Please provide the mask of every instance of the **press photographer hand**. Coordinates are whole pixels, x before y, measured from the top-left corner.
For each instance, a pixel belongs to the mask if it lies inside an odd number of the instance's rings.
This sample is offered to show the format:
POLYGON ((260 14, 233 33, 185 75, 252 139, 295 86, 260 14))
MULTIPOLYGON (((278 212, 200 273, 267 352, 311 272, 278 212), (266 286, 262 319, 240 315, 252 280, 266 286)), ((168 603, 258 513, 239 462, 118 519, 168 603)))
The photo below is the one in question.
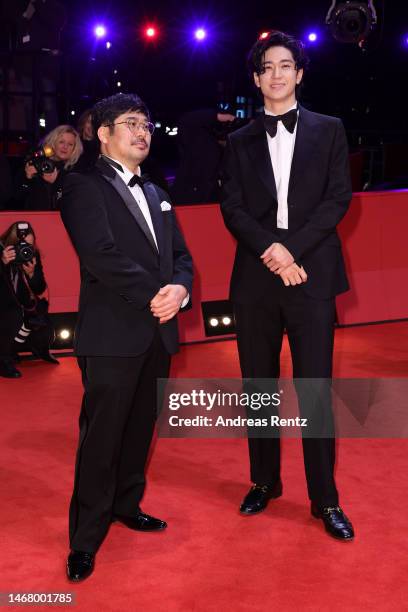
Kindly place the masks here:
POLYGON ((11 263, 16 257, 15 248, 12 246, 8 246, 3 250, 2 254, 1 259, 4 265, 7 265, 11 263))
POLYGON ((22 265, 24 271, 29 278, 32 278, 34 274, 35 267, 37 262, 35 256, 32 260, 22 265))
POLYGON ((37 175, 37 171, 33 164, 29 163, 26 163, 25 168, 25 170, 26 178, 30 180, 36 175, 37 175))

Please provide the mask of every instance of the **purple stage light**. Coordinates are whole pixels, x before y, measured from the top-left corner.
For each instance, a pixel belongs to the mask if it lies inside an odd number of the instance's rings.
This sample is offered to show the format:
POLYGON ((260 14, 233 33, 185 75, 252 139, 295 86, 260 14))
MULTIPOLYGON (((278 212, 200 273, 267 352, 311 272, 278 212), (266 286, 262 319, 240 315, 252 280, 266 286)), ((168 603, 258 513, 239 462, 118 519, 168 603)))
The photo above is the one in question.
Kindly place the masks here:
POLYGON ((106 36, 107 32, 105 25, 99 24, 94 27, 94 35, 98 38, 103 38, 106 36))
POLYGON ((205 29, 201 27, 199 28, 197 28, 194 33, 194 36, 196 40, 201 42, 202 41, 207 37, 207 33, 205 29))
POLYGON ((317 42, 318 36, 316 32, 310 32, 307 37, 309 42, 313 42, 311 43, 317 42))

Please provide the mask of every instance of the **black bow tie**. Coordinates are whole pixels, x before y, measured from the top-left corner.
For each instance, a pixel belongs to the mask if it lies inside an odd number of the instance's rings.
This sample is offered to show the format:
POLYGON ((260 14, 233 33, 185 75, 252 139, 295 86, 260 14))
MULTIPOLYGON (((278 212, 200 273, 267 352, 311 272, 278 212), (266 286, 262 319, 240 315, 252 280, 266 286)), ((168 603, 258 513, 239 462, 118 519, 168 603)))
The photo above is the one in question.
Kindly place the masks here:
POLYGON ((145 183, 144 177, 137 175, 133 175, 133 176, 130 180, 127 185, 131 188, 135 185, 137 184, 138 185, 141 187, 143 187, 144 181, 145 183))
POLYGON ((297 109, 293 109, 282 115, 276 115, 278 116, 264 114, 263 117, 265 129, 272 138, 276 137, 277 129, 277 124, 280 119, 287 130, 291 133, 293 133, 296 126, 297 121, 298 117, 298 113, 297 109))
MULTIPOLYGON (((148 179, 147 175, 140 176, 138 175, 134 175, 127 184, 130 188, 137 184, 141 187, 143 187, 143 185, 148 179)), ((104 155, 101 155, 102 158, 113 167, 120 171, 122 173, 124 173, 123 167, 117 162, 108 157, 104 155)))

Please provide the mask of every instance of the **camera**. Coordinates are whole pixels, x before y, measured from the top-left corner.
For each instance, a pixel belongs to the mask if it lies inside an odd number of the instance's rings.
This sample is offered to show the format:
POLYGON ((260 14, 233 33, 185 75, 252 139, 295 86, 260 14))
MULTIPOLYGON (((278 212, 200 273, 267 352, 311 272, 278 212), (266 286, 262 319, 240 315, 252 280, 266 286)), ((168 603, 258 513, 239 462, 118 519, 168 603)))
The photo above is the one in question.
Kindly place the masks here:
POLYGON ((26 159, 26 163, 33 165, 39 174, 45 174, 52 173, 56 167, 54 161, 50 159, 54 152, 52 147, 47 146, 41 147, 31 153, 26 159))
POLYGON ((359 1, 347 0, 333 0, 332 4, 326 17, 326 24, 330 27, 332 34, 337 41, 345 43, 363 43, 377 23, 377 13, 374 4, 374 0, 359 1))
POLYGON ((13 263, 19 265, 29 262, 33 259, 35 255, 35 251, 32 245, 25 241, 26 236, 30 233, 28 223, 20 222, 17 225, 17 237, 19 241, 15 246, 16 257, 13 263))

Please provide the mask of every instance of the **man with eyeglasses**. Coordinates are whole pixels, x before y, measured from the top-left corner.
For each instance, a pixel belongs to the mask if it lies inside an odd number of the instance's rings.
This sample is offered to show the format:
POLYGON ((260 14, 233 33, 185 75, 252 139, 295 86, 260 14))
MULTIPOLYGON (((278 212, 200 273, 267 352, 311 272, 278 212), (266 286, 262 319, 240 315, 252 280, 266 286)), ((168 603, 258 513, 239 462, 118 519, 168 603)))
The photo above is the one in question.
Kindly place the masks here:
MULTIPOLYGON (((335 296, 348 288, 341 246, 336 227, 347 211, 351 197, 347 139, 340 119, 314 113, 297 104, 297 93, 308 61, 302 42, 281 32, 273 32, 256 42, 249 55, 249 71, 264 101, 264 111, 254 122, 230 135, 226 151, 224 180, 225 196, 221 207, 226 225, 237 241, 237 250, 231 282, 231 299, 234 305, 239 355, 242 374, 245 379, 279 379, 280 353, 285 328, 289 342, 301 416, 309 418, 308 429, 302 430, 304 463, 312 516, 322 520, 326 531, 332 536, 348 542, 355 536, 352 525, 340 506, 334 475, 335 445, 330 393, 332 370, 335 312, 335 296)), ((248 516, 264 511, 270 500, 282 495, 279 436, 261 437, 251 430, 249 438, 250 473, 252 484, 240 507, 241 514, 248 516)))
POLYGON ((70 507, 69 528, 71 550, 67 562, 67 575, 70 581, 85 580, 94 570, 95 555, 112 522, 116 521, 135 531, 160 531, 167 527, 165 522, 142 512, 139 504, 145 488, 145 466, 154 428, 157 410, 157 379, 168 377, 170 355, 179 350, 176 316, 180 309, 189 307, 192 284, 192 260, 178 226, 167 194, 140 174, 140 165, 148 155, 154 126, 150 121, 147 108, 137 95, 118 94, 97 103, 92 111, 93 131, 99 137, 101 153, 94 170, 87 174, 71 173, 64 182, 61 209, 62 219, 79 257, 81 269, 81 287, 75 349, 82 375, 84 393, 79 423, 80 433, 76 464, 74 488, 70 507))

